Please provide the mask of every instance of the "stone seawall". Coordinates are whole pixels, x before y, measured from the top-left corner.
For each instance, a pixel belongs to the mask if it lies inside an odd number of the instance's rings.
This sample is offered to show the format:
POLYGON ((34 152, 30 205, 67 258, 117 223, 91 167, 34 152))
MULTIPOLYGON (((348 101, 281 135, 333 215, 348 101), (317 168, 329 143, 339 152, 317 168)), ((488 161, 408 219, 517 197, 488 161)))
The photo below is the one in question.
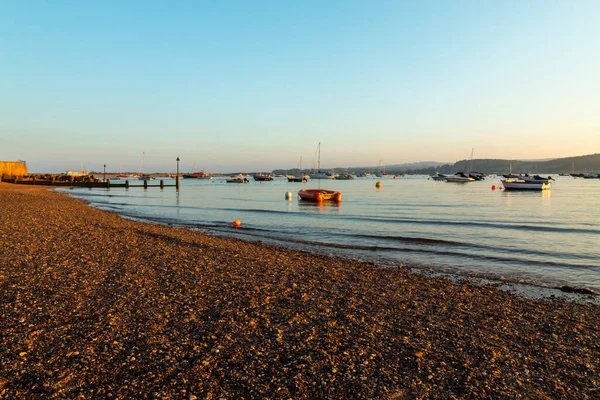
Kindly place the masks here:
POLYGON ((27 176, 28 172, 27 168, 24 162, 0 161, 0 176, 9 177, 18 177, 27 176))

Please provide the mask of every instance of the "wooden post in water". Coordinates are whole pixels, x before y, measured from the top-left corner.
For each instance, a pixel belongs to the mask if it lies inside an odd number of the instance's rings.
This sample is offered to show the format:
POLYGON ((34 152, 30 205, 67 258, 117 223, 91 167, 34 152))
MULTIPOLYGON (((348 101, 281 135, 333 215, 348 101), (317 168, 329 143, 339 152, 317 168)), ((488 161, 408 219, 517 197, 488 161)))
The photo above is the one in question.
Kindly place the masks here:
POLYGON ((164 180, 160 180, 160 188, 163 189, 164 187, 164 180))
POLYGON ((144 189, 147 189, 148 187, 148 182, 149 181, 145 180, 143 182, 144 189))
POLYGON ((106 188, 110 188, 110 178, 108 179, 106 179, 106 188))
POLYGON ((176 189, 178 192, 179 188, 179 163, 180 159, 178 156, 176 159, 177 164, 176 181, 176 189))
POLYGON ((125 183, 125 188, 128 189, 129 187, 129 180, 126 180, 125 183))

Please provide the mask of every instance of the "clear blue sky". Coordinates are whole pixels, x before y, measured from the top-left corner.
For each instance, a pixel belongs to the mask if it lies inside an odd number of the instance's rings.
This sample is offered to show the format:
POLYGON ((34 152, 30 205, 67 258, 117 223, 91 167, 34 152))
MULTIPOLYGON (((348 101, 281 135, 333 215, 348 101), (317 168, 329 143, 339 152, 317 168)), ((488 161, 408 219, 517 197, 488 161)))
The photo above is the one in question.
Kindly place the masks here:
POLYGON ((296 167, 302 155, 304 167, 311 165, 318 142, 322 142, 323 167, 378 165, 429 160, 451 162, 469 157, 475 147, 475 158, 545 158, 600 153, 600 1, 505 0, 491 1, 141 1, 5 0, 0 13, 0 160, 27 160, 31 172, 56 172, 83 167, 92 170, 138 170, 145 152, 145 171, 174 171, 176 156, 181 157, 181 171, 191 170, 194 163, 210 172, 246 171, 296 167))

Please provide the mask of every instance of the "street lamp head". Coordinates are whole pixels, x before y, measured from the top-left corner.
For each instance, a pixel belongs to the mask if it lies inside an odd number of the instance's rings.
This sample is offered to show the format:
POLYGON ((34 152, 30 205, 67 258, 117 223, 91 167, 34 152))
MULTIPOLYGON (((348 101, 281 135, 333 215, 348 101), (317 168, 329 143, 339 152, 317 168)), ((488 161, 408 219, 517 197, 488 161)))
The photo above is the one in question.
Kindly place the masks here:
POLYGON ((179 163, 180 159, 179 156, 178 158, 177 156, 176 161, 178 161, 179 163))

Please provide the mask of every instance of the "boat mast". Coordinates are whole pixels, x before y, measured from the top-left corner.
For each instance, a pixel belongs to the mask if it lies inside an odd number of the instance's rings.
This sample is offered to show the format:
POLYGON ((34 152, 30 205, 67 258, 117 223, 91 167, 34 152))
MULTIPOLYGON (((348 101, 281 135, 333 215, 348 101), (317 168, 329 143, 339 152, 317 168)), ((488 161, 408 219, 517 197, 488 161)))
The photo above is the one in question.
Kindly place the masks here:
POLYGON ((468 165, 468 168, 467 173, 470 173, 472 169, 473 165, 473 160, 474 148, 472 148, 472 151, 470 159, 470 165, 468 165))
POLYGON ((320 144, 321 144, 319 141, 318 148, 318 173, 322 172, 320 170, 320 144))

